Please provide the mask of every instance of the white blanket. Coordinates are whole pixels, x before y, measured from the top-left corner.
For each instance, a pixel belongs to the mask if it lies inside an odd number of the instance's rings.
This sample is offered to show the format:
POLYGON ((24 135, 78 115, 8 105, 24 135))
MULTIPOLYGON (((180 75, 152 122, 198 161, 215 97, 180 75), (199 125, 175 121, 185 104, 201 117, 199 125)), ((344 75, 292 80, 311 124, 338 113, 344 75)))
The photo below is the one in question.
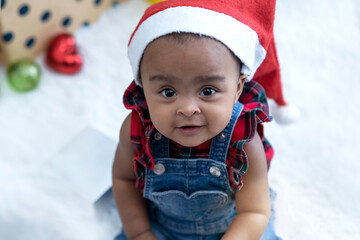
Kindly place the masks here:
MULTIPOLYGON (((279 193, 276 204, 277 214, 276 226, 280 235, 289 240, 318 239, 354 240, 360 238, 360 129, 358 121, 360 117, 360 5, 357 0, 299 1, 278 0, 277 7, 275 33, 282 74, 284 92, 286 99, 297 105, 301 111, 301 120, 290 126, 280 126, 275 123, 266 124, 265 129, 268 138, 275 148, 275 157, 269 173, 270 185, 279 193)), ((92 196, 83 195, 83 189, 68 188, 69 176, 81 178, 87 176, 78 164, 60 160, 64 150, 86 127, 93 127, 113 141, 117 141, 121 123, 128 113, 122 103, 123 92, 132 79, 131 69, 127 59, 127 41, 140 16, 147 5, 144 0, 130 0, 104 13, 98 22, 76 32, 75 36, 84 60, 84 69, 76 76, 67 76, 52 72, 44 65, 43 56, 36 59, 43 71, 41 84, 37 89, 26 94, 19 94, 12 91, 5 79, 5 69, 0 69, 0 239, 82 239, 111 239, 120 229, 120 223, 115 209, 100 216, 95 214, 92 196), (71 174, 65 176, 66 168, 71 169, 71 174)), ((90 145, 88 149, 79 148, 85 155, 95 151, 90 145)), ((86 167, 86 156, 83 160, 86 167)))

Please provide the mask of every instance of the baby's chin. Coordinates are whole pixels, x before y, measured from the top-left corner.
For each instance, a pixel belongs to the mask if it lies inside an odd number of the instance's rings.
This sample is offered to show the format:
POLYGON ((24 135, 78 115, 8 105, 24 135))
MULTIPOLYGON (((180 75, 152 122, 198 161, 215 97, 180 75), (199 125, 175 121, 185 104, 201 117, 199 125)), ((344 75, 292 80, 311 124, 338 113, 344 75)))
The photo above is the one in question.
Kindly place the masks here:
POLYGON ((180 132, 177 130, 168 132, 164 132, 160 130, 162 129, 156 129, 160 132, 159 133, 173 142, 182 146, 190 148, 191 147, 196 147, 210 140, 216 136, 217 135, 219 135, 214 132, 211 132, 207 131, 206 127, 201 127, 201 129, 200 130, 196 130, 193 133, 191 129, 189 134, 186 130, 186 133, 180 132))
POLYGON ((189 147, 187 148, 196 147, 208 141, 212 138, 200 140, 201 139, 195 139, 197 140, 192 139, 180 140, 180 141, 176 139, 169 138, 169 139, 178 144, 184 147, 189 147))

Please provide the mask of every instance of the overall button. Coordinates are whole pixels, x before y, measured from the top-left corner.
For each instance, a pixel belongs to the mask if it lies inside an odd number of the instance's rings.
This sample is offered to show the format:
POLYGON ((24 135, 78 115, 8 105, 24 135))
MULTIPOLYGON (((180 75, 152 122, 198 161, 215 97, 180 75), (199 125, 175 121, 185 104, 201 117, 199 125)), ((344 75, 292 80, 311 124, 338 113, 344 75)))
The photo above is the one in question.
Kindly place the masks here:
POLYGON ((162 139, 162 135, 158 132, 157 131, 154 135, 155 140, 161 140, 162 139))
POLYGON ((165 172, 165 168, 163 164, 159 163, 157 163, 156 165, 155 163, 154 169, 155 170, 153 170, 156 175, 160 175, 164 173, 165 172))
POLYGON ((222 140, 225 139, 226 135, 226 133, 222 132, 219 134, 219 138, 222 140))
POLYGON ((210 167, 210 172, 212 176, 216 177, 220 177, 221 173, 221 171, 218 167, 214 166, 210 167))

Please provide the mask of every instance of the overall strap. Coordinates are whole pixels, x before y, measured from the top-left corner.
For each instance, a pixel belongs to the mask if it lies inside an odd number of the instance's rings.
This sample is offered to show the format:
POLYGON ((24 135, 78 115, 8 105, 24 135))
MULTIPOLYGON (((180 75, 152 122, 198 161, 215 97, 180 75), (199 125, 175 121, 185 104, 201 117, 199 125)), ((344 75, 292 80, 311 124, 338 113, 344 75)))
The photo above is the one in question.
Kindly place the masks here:
POLYGON ((211 159, 226 163, 227 152, 233 131, 233 130, 238 119, 243 109, 243 104, 237 101, 237 102, 234 106, 231 118, 228 124, 225 128, 225 129, 212 139, 211 147, 209 157, 211 159))
POLYGON ((155 128, 154 127, 152 131, 150 134, 150 139, 149 144, 150 142, 150 147, 153 158, 168 158, 170 154, 169 151, 169 139, 164 136, 155 128))

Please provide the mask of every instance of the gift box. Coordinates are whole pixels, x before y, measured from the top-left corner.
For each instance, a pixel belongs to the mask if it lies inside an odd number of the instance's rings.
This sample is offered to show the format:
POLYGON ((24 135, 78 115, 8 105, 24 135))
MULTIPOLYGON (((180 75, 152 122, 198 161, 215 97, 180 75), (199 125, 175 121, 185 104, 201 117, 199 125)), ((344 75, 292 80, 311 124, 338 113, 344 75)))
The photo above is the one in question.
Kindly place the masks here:
POLYGON ((36 57, 48 47, 49 43, 53 37, 61 33, 72 33, 81 26, 90 24, 97 20, 101 12, 109 8, 112 4, 127 1, 125 0, 34 0, 1 0, 0 23, 0 63, 5 65, 24 58, 34 59, 36 57))
POLYGON ((117 142, 103 134, 101 131, 91 126, 88 126, 72 138, 41 166, 39 175, 39 179, 47 180, 42 184, 47 192, 52 192, 55 186, 57 192, 65 196, 67 194, 78 196, 90 203, 97 203, 106 202, 106 199, 109 194, 108 192, 112 185, 112 176, 111 171, 117 145, 117 142))

